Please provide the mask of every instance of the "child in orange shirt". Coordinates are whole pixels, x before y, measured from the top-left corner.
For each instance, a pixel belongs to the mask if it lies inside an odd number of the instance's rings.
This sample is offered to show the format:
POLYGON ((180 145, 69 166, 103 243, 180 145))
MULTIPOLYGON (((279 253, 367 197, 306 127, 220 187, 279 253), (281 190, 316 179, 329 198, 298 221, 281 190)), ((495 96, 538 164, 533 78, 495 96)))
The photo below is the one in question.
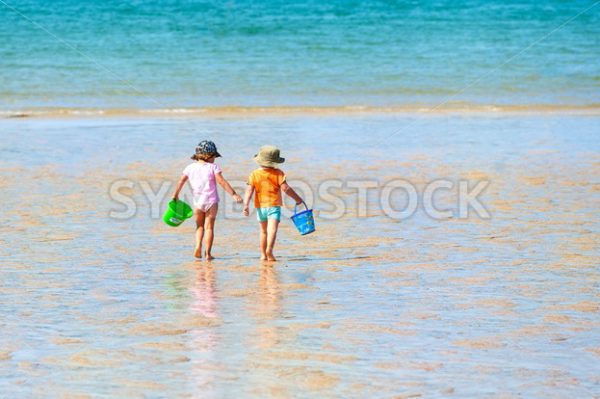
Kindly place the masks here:
POLYGON ((243 215, 249 216, 249 203, 255 192, 254 204, 257 211, 257 218, 260 224, 260 240, 261 260, 276 261, 273 253, 278 227, 280 221, 282 201, 281 190, 294 199, 297 205, 303 203, 301 197, 287 184, 285 175, 277 166, 286 160, 280 156, 280 150, 273 146, 263 146, 253 159, 261 166, 250 174, 247 188, 245 193, 243 215))

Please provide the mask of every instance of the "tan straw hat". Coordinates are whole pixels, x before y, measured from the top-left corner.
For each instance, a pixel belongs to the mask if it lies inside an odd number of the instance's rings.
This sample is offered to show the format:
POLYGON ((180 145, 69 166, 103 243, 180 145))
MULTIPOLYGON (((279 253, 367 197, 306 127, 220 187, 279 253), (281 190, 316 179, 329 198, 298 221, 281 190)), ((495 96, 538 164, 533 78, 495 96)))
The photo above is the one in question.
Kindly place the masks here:
POLYGON ((267 167, 275 167, 279 164, 283 163, 286 160, 280 156, 280 151, 277 147, 269 145, 265 145, 260 148, 259 153, 254 156, 254 159, 259 165, 267 167))

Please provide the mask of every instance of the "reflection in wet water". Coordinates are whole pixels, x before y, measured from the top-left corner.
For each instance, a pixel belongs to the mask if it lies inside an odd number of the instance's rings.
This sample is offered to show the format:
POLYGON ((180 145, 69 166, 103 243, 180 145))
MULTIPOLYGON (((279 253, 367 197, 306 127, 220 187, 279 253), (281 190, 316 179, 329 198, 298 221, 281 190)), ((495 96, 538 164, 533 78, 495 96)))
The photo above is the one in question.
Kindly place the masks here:
POLYGON ((192 312, 196 312, 201 315, 208 318, 213 318, 217 317, 216 277, 214 265, 210 262, 201 262, 198 268, 198 271, 195 283, 192 287, 191 291, 194 299, 190 308, 192 312))
MULTIPOLYGON (((215 371, 219 361, 218 355, 219 337, 215 329, 210 327, 191 330, 188 346, 194 359, 189 372, 195 398, 206 398, 217 397, 214 388, 215 379, 219 377, 215 371)), ((193 298, 190 303, 190 313, 209 319, 216 319, 218 315, 215 266, 210 262, 197 262, 197 272, 190 289, 193 298)))
POLYGON ((258 349, 267 349, 276 345, 279 339, 276 327, 272 321, 279 318, 281 310, 281 291, 278 279, 278 273, 275 266, 266 264, 261 266, 258 291, 257 292, 258 296, 256 305, 251 311, 256 320, 256 325, 258 329, 258 349))

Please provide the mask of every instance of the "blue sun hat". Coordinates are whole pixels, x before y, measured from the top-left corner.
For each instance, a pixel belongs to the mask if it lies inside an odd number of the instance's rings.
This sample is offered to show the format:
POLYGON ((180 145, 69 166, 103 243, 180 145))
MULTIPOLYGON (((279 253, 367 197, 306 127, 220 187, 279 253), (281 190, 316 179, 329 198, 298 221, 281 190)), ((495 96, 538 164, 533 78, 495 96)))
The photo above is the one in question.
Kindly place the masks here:
POLYGON ((197 146, 195 151, 196 155, 204 154, 216 156, 214 157, 221 157, 221 156, 217 150, 215 143, 209 140, 202 140, 197 146))

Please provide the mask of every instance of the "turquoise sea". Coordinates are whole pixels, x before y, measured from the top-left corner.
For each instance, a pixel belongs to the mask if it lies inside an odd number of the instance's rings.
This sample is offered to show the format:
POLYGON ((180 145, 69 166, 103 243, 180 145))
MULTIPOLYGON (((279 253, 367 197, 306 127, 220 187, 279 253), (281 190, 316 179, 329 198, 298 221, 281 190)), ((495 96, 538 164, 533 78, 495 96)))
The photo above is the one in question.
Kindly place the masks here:
POLYGON ((600 5, 590 0, 509 1, 493 2, 480 0, 390 1, 212 1, 172 1, 4 0, 0 1, 0 110, 6 112, 46 109, 166 109, 233 106, 290 107, 353 106, 381 107, 433 106, 446 101, 466 107, 488 105, 571 107, 597 107, 600 102, 600 5))

